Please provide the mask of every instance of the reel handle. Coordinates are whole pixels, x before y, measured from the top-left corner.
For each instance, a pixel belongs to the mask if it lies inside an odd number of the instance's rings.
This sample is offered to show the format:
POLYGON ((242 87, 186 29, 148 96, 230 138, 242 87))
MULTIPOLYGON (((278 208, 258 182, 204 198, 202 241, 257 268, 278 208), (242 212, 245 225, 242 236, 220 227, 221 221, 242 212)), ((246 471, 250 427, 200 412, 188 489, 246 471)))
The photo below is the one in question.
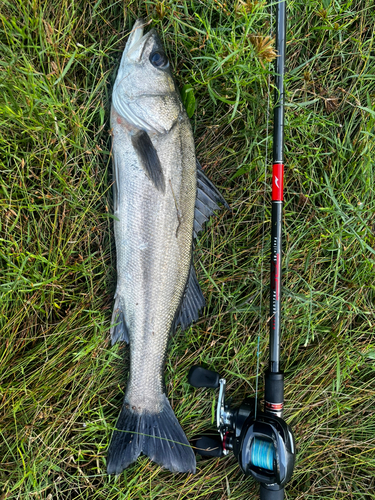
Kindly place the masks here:
POLYGON ((206 388, 215 388, 219 387, 220 376, 217 372, 206 369, 199 365, 193 365, 189 371, 188 376, 188 380, 189 384, 197 388, 205 387, 206 388))
POLYGON ((224 455, 223 450, 223 445, 220 437, 201 436, 197 438, 195 444, 196 452, 203 457, 221 457, 224 455))
POLYGON ((260 484, 260 500, 283 500, 284 498, 284 488, 282 488, 278 490, 272 490, 265 487, 264 485, 260 484))

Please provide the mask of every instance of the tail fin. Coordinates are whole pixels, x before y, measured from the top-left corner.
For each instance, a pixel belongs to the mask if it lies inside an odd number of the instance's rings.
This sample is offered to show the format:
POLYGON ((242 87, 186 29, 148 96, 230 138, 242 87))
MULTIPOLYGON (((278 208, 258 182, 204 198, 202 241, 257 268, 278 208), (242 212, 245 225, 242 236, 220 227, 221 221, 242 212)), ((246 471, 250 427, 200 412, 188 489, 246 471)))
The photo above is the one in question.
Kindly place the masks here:
POLYGON ((151 460, 173 472, 187 472, 196 473, 196 462, 194 453, 172 409, 166 396, 164 394, 165 403, 162 411, 155 414, 146 412, 138 413, 124 404, 120 413, 108 452, 107 465, 108 474, 118 474, 136 460, 141 453, 147 455, 151 460))

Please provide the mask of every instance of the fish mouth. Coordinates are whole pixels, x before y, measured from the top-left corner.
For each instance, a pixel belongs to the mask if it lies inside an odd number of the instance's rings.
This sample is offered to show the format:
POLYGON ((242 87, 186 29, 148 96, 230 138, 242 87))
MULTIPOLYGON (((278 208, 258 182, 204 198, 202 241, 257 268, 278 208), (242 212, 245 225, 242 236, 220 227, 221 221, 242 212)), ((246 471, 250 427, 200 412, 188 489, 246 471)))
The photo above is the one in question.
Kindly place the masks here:
POLYGON ((145 21, 144 19, 140 18, 135 23, 132 30, 127 43, 125 51, 126 55, 129 59, 140 59, 146 42, 152 35, 154 31, 152 30, 144 35, 144 28, 150 23, 145 21))

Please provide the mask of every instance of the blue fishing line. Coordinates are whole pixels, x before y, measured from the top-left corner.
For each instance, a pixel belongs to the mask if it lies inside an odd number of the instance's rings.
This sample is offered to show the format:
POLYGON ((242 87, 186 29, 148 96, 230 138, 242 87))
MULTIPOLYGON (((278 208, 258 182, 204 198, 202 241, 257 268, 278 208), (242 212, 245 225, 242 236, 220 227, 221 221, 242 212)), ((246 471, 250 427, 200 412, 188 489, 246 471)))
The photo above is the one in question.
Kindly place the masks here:
POLYGON ((275 452, 273 443, 267 440, 260 439, 254 438, 251 449, 251 463, 255 466, 260 467, 264 469, 272 471, 273 469, 273 464, 275 456, 275 452))

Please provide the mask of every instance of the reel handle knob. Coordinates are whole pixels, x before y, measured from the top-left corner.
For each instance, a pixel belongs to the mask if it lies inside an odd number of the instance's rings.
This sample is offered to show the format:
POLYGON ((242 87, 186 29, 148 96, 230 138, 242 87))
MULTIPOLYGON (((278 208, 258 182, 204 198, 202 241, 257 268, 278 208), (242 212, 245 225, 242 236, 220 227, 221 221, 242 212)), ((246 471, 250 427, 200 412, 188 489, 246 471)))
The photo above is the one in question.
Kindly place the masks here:
POLYGON ((188 376, 188 380, 189 384, 197 388, 205 387, 206 388, 218 388, 219 384, 220 377, 218 373, 210 370, 206 369, 199 365, 194 365, 189 371, 188 376))
POLYGON ((223 446, 220 437, 200 436, 196 441, 195 445, 196 447, 196 453, 204 457, 222 457, 224 454, 223 450, 223 446))
POLYGON ((284 498, 284 488, 278 489, 280 490, 275 490, 266 488, 263 484, 260 484, 260 500, 283 500, 284 498))

